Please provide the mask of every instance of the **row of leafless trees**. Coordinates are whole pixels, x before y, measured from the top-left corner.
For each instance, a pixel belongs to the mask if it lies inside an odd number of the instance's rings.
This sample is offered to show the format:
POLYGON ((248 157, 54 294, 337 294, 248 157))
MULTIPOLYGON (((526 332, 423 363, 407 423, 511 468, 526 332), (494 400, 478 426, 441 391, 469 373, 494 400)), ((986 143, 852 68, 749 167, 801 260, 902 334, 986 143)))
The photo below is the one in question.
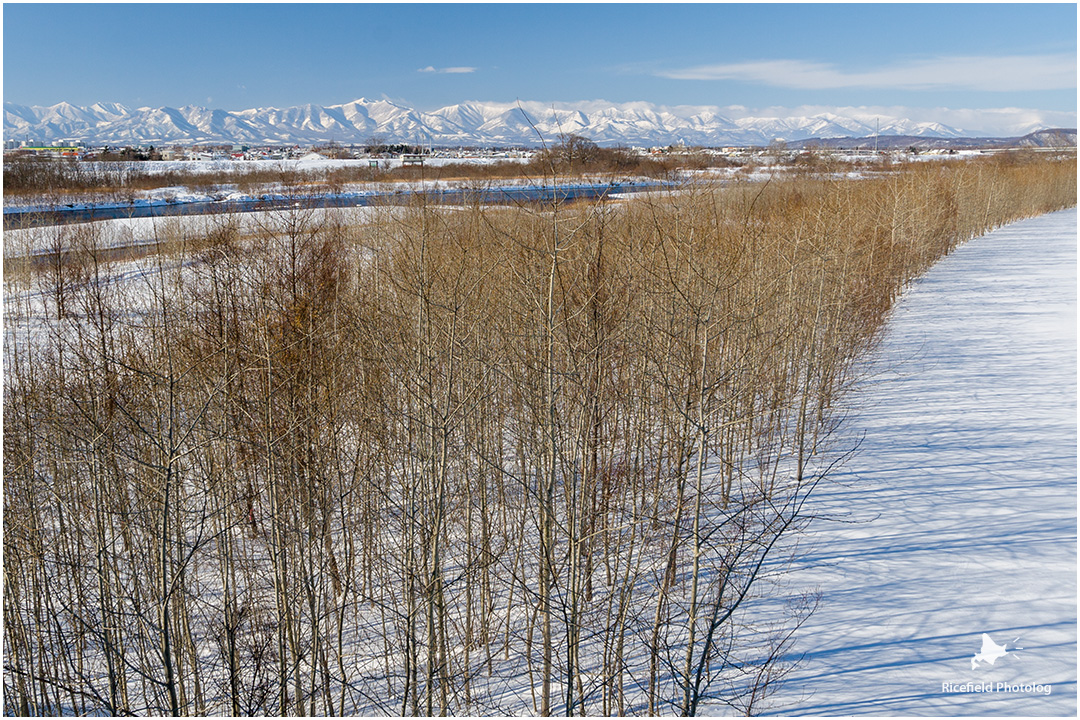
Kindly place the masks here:
POLYGON ((28 155, 16 155, 3 158, 3 184, 5 197, 60 207, 73 202, 116 201, 133 199, 145 191, 164 188, 184 187, 194 192, 221 193, 237 189, 254 194, 269 187, 314 194, 340 188, 342 181, 393 180, 396 176, 380 171, 373 173, 366 168, 346 167, 326 170, 314 168, 284 167, 278 162, 238 162, 225 165, 196 162, 160 163, 101 159, 89 161, 28 155))
POLYGON ((58 228, 53 259, 6 277, 4 413, 4 711, 25 714, 695 714, 704 707, 753 714, 780 677, 794 621, 763 626, 746 620, 785 534, 804 525, 803 503, 844 449, 828 445, 857 359, 874 341, 902 284, 962 241, 1005 221, 1075 204, 1075 162, 973 163, 916 167, 879 180, 812 180, 698 188, 629 203, 520 208, 385 208, 355 226, 297 209, 281 213, 253 238, 225 219, 210 233, 161 237, 163 253, 135 262, 116 262, 97 245, 95 225, 58 228))

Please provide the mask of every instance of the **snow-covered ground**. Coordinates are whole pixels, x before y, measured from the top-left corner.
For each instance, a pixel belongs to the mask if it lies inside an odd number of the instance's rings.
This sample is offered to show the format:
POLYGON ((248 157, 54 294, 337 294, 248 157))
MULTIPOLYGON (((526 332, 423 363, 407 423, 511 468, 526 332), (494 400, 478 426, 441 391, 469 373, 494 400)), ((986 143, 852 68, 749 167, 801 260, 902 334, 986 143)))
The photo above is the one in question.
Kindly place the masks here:
MULTIPOLYGON (((183 172, 195 174, 228 173, 242 174, 246 172, 261 171, 291 172, 296 171, 321 171, 350 168, 368 169, 371 161, 367 158, 353 159, 336 159, 312 152, 298 158, 239 161, 228 159, 204 160, 165 160, 149 162, 115 162, 99 163, 92 161, 85 163, 88 170, 95 170, 99 164, 112 168, 122 168, 154 174, 163 174, 169 172, 183 172)), ((530 157, 462 156, 458 157, 426 157, 423 163, 431 168, 457 164, 466 165, 487 165, 505 162, 526 163, 530 157)), ((380 170, 402 167, 403 161, 400 157, 377 159, 380 170)))
POLYGON ((1077 715, 1077 531, 1076 278, 1077 210, 1073 209, 1012 224, 962 246, 909 288, 896 310, 845 431, 852 444, 865 432, 857 455, 811 501, 815 515, 789 579, 791 591, 819 590, 821 605, 799 632, 795 650, 806 657, 773 700, 774 715, 1077 715))
MULTIPOLYGON (((198 236, 223 226, 233 226, 242 235, 278 228, 291 209, 286 208, 278 210, 256 211, 248 213, 214 214, 165 217, 126 218, 4 231, 3 246, 5 260, 55 251, 59 247, 65 249, 78 248, 81 234, 92 234, 95 246, 101 248, 118 248, 152 244, 174 238, 198 236)), ((312 223, 318 225, 333 221, 345 223, 361 223, 384 208, 369 206, 339 208, 312 208, 303 211, 312 223)))

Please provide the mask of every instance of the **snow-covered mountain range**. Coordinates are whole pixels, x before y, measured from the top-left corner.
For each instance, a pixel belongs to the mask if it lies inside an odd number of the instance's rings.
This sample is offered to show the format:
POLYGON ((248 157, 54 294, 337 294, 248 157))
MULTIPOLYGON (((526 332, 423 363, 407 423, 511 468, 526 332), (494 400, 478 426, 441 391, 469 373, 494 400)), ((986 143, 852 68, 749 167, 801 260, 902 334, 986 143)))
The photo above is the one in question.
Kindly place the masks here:
POLYGON ((4 103, 4 139, 36 143, 81 142, 94 145, 233 143, 262 144, 363 143, 374 137, 389 141, 436 145, 539 145, 539 135, 549 142, 563 134, 578 134, 604 145, 766 145, 776 140, 794 141, 815 138, 860 137, 876 134, 952 138, 970 134, 945 125, 853 110, 844 114, 820 113, 808 116, 726 117, 722 108, 703 106, 664 107, 644 102, 613 104, 600 102, 547 104, 536 102, 506 103, 467 102, 425 112, 384 100, 360 99, 340 105, 324 106, 309 104, 280 109, 264 108, 230 111, 193 106, 132 109, 116 103, 98 103, 84 108, 64 102, 48 107, 4 103))

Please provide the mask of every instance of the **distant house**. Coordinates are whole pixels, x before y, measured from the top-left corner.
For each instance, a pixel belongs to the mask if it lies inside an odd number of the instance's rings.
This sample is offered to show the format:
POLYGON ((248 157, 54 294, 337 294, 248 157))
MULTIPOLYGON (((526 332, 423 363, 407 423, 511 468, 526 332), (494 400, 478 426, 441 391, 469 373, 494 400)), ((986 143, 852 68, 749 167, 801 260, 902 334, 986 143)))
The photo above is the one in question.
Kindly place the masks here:
POLYGON ((39 155, 48 155, 62 157, 77 157, 84 152, 83 148, 75 146, 28 146, 20 148, 24 151, 30 152, 39 155))

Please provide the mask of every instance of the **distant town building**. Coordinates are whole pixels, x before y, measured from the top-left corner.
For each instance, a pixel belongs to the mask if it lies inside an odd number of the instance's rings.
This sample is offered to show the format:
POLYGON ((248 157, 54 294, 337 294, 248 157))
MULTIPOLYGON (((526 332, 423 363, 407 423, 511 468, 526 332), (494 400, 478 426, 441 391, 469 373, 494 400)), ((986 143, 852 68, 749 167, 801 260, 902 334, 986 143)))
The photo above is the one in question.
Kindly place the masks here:
POLYGON ((84 148, 72 145, 64 146, 25 145, 20 148, 24 151, 39 154, 68 157, 77 157, 84 152, 84 148))

